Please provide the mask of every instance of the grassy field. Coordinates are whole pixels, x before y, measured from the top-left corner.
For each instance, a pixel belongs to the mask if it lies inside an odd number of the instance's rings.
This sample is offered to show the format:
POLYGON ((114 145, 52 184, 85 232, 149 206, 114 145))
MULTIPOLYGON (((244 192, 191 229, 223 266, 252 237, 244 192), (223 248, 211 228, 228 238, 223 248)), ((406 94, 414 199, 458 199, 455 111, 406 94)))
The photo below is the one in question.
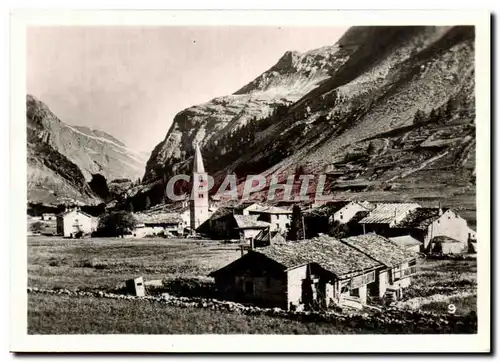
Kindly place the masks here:
POLYGON ((145 280, 162 279, 166 277, 202 277, 215 270, 237 259, 241 254, 239 248, 233 244, 222 244, 216 241, 201 241, 182 239, 132 239, 98 238, 75 240, 41 236, 43 237, 28 237, 28 286, 42 288, 94 289, 98 287, 106 289, 113 288, 128 279, 139 276, 143 276, 145 280))
POLYGON ((472 311, 477 312, 477 264, 476 260, 425 260, 420 264, 419 272, 412 280, 412 287, 407 291, 403 301, 399 303, 399 306, 406 307, 439 313, 448 313, 448 307, 453 304, 456 315, 465 315, 472 311))
MULTIPOLYGON (((65 240, 58 238, 41 236, 28 238, 28 286, 51 289, 58 288, 88 290, 116 288, 127 279, 141 275, 147 280, 183 277, 188 278, 201 278, 241 256, 238 246, 211 241, 176 239, 103 239, 65 240)), ((301 322, 267 316, 252 316, 204 309, 175 307, 143 301, 116 300, 41 294, 29 294, 28 327, 30 333, 250 333, 314 334, 371 333, 369 329, 353 331, 349 326, 301 322)), ((405 308, 447 313, 449 304, 455 304, 456 314, 464 315, 476 308, 476 261, 422 260, 419 274, 415 276, 400 305, 405 308)))
POLYGON ((152 303, 148 301, 133 301, 102 299, 98 300, 89 298, 73 298, 65 296, 30 294, 28 300, 28 333, 33 334, 205 334, 209 333, 218 334, 336 334, 354 333, 348 325, 342 326, 336 326, 329 323, 317 323, 293 321, 286 319, 260 315, 253 316, 227 312, 193 308, 181 308, 152 303))

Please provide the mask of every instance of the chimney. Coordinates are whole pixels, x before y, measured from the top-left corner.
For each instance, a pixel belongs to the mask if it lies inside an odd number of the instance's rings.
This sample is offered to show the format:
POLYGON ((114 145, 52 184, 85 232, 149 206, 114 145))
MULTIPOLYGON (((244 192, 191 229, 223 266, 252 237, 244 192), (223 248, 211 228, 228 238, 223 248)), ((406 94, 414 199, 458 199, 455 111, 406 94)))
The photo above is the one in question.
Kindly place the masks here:
POLYGON ((443 213, 442 207, 441 206, 441 202, 439 202, 438 207, 439 210, 438 213, 440 217, 443 213))
POLYGON ((244 245, 240 245, 241 253, 241 257, 245 256, 244 255, 244 245))

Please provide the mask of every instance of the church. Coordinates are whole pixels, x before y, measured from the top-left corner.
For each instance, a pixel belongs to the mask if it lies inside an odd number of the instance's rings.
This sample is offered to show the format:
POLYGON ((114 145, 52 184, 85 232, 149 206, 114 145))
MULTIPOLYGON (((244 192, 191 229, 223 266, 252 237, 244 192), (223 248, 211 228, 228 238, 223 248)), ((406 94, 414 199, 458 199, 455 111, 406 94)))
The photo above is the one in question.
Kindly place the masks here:
POLYGON ((209 218, 209 204, 208 181, 208 175, 205 171, 201 152, 198 144, 196 142, 195 147, 195 153, 193 161, 192 180, 191 179, 192 188, 189 207, 190 211, 190 224, 191 230, 195 230, 205 221, 209 218))

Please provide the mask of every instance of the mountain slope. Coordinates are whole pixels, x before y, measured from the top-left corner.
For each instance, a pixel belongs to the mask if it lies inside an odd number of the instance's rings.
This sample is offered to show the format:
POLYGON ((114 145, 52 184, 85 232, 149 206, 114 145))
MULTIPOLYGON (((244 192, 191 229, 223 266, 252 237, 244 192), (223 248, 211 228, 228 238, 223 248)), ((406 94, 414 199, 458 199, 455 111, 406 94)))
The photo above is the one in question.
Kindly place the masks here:
POLYGON ((86 179, 90 181, 92 174, 99 173, 105 176, 108 180, 124 178, 135 179, 141 176, 144 169, 144 159, 141 153, 128 148, 121 142, 107 133, 85 127, 68 125, 58 119, 45 104, 29 94, 27 100, 27 117, 28 127, 34 127, 44 141, 77 165, 82 171, 86 179))
POLYGON ((39 202, 50 204, 57 204, 74 200, 87 204, 94 204, 102 201, 95 196, 87 184, 92 178, 92 174, 100 173, 109 180, 121 178, 129 178, 134 179, 139 177, 143 163, 140 153, 131 151, 127 147, 107 133, 84 127, 75 127, 67 125, 58 119, 46 105, 29 94, 27 100, 27 139, 28 161, 28 202, 39 202))
POLYGON ((276 65, 235 93, 183 111, 177 115, 164 141, 155 148, 148 162, 144 179, 150 183, 159 178, 188 170, 193 140, 201 142, 208 171, 220 180, 226 173, 236 172, 238 176, 260 173, 265 175, 294 173, 298 169, 305 173, 330 174, 326 188, 340 197, 353 196, 352 192, 361 192, 373 198, 417 198, 423 195, 450 200, 458 194, 475 195, 475 182, 474 27, 353 27, 334 45, 303 53, 287 52, 276 65))

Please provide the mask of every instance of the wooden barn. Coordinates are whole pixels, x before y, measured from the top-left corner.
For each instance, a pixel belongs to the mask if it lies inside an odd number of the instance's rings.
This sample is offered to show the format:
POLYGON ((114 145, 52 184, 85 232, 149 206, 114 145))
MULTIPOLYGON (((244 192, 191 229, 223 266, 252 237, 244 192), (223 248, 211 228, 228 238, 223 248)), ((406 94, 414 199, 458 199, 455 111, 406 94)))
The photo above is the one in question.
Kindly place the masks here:
POLYGON ((210 274, 214 278, 218 291, 222 298, 269 307, 278 307, 286 309, 302 309, 324 308, 334 305, 352 305, 361 306, 367 302, 367 286, 375 282, 376 270, 386 266, 363 253, 336 239, 324 235, 314 239, 272 246, 250 251, 239 259, 210 274))
POLYGON ((402 297, 403 289, 408 287, 411 282, 411 276, 416 273, 416 257, 415 253, 404 248, 384 237, 373 233, 360 235, 342 239, 343 242, 382 264, 385 267, 377 269, 376 276, 376 282, 369 286, 369 293, 376 302, 382 299, 397 299, 402 297))

